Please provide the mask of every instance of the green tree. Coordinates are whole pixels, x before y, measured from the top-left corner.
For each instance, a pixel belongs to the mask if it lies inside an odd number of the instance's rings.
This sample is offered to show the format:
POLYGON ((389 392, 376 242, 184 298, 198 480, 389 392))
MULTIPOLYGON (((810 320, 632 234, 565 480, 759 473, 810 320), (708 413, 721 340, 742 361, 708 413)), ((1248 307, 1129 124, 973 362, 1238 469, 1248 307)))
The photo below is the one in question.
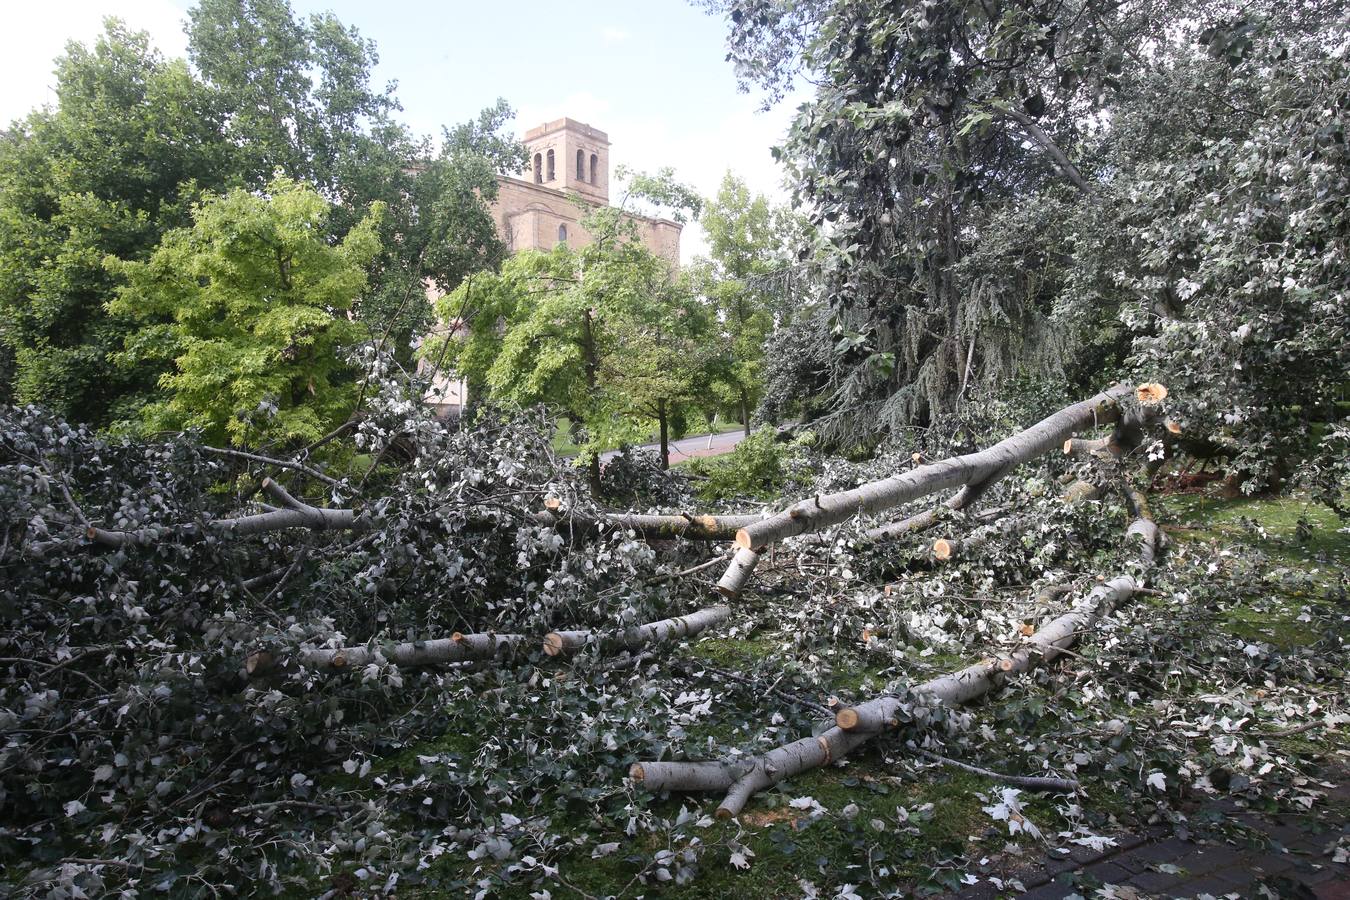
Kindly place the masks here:
POLYGON ((763 388, 764 344, 782 310, 776 310, 768 276, 788 266, 787 253, 802 236, 804 224, 788 210, 772 206, 764 195, 752 194, 745 182, 727 171, 716 196, 704 204, 700 219, 709 241, 709 258, 696 260, 688 274, 689 284, 711 304, 721 325, 721 359, 710 360, 712 385, 738 412, 747 436, 750 432, 750 413, 758 404, 763 388))
POLYGON ((389 335, 385 343, 401 361, 410 358, 410 341, 430 327, 432 311, 424 296, 428 280, 444 292, 453 291, 471 273, 498 269, 508 254, 488 205, 498 197, 498 175, 520 172, 525 160, 524 148, 509 132, 514 112, 503 99, 472 120, 444 130, 441 153, 416 164, 406 197, 390 218, 397 218, 397 227, 382 228, 385 248, 372 278, 373 286, 358 306, 357 315, 377 335, 389 335))
POLYGON ((427 343, 423 353, 440 368, 451 368, 470 382, 470 390, 513 405, 544 403, 564 413, 573 423, 590 469, 591 489, 600 493, 598 449, 643 439, 652 419, 668 434, 671 415, 690 395, 689 353, 675 354, 699 333, 692 323, 694 311, 680 302, 670 263, 642 246, 627 207, 637 197, 671 208, 678 217, 698 206, 698 198, 665 171, 656 176, 632 175, 629 189, 617 207, 592 207, 580 200, 583 227, 595 240, 576 251, 562 244, 549 253, 525 252, 508 259, 499 273, 473 276, 442 300, 438 311, 442 321, 452 324, 451 334, 427 343), (670 368, 663 373, 654 350, 658 345, 670 368), (682 308, 692 317, 682 322, 682 308))
POLYGON ((109 310, 144 324, 128 338, 122 361, 135 366, 147 360, 170 362, 173 368, 159 380, 168 397, 148 404, 142 414, 148 429, 198 429, 211 441, 227 440, 237 445, 284 444, 315 440, 348 416, 356 387, 344 353, 365 337, 365 329, 346 314, 367 284, 365 268, 379 251, 377 228, 382 209, 377 205, 335 246, 326 238, 331 205, 311 189, 283 177, 272 182, 265 198, 240 189, 207 198, 193 210, 194 226, 169 233, 147 262, 106 259, 108 270, 126 279, 109 310))
POLYGON ((146 256, 166 231, 188 223, 190 202, 199 189, 224 187, 236 150, 219 139, 222 113, 211 93, 194 80, 182 60, 167 61, 151 48, 147 37, 109 19, 105 32, 91 48, 72 42, 56 63, 56 107, 37 110, 0 135, 0 338, 13 360, 14 394, 19 401, 42 403, 72 418, 102 425, 132 413, 153 389, 158 370, 153 366, 114 366, 109 356, 120 349, 129 325, 108 319, 103 305, 112 295, 113 281, 101 264, 107 253, 128 259, 146 256))
POLYGON ((1276 482, 1338 416, 1347 367, 1345 235, 1346 62, 1338 42, 1348 27, 1343 4, 1255 2, 1241 7, 1016 0, 999 4, 882 2, 878 0, 710 0, 704 5, 730 14, 730 54, 744 76, 780 91, 803 68, 811 71, 816 96, 801 108, 781 154, 827 250, 820 268, 829 311, 809 318, 783 347, 811 363, 787 374, 783 390, 830 397, 831 408, 813 425, 829 442, 866 444, 916 425, 948 427, 979 412, 966 404, 974 395, 1014 397, 1018 381, 1067 381, 1080 392, 1124 370, 1172 382, 1192 450, 1223 459, 1248 489, 1276 482))
POLYGON ((116 284, 101 262, 109 254, 125 260, 146 259, 166 232, 190 224, 191 206, 206 191, 221 193, 235 186, 262 191, 278 171, 314 186, 333 206, 323 225, 331 242, 341 241, 374 201, 387 204, 380 226, 381 252, 369 265, 369 286, 354 314, 402 355, 430 316, 422 288, 428 278, 449 289, 469 272, 498 265, 504 254, 489 211, 498 173, 518 169, 521 150, 505 132, 511 113, 501 101, 473 121, 448 131, 441 152, 433 156, 428 140, 414 141, 394 117, 399 108, 391 90, 371 88, 375 46, 328 15, 298 20, 285 0, 207 0, 192 10, 189 34, 194 73, 183 60, 168 61, 114 19, 91 49, 73 42, 57 63, 57 102, 0 133, 0 397, 45 403, 72 419, 102 425, 139 418, 138 409, 155 395, 163 361, 146 354, 139 365, 113 365, 132 323, 106 314, 116 284))

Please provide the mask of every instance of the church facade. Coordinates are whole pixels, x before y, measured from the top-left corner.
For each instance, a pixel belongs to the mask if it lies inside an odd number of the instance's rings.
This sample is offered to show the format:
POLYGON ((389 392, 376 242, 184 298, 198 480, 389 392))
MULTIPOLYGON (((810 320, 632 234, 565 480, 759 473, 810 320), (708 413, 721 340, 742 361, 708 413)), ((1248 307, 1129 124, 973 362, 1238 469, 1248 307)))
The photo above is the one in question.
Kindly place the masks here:
MULTIPOLYGON (((606 207, 610 202, 609 140, 605 132, 567 117, 527 130, 523 141, 528 151, 528 167, 521 177, 499 176, 499 196, 492 209, 501 237, 512 252, 530 249, 549 251, 560 242, 578 248, 592 241, 580 221, 585 212, 577 203, 606 207)), ((639 238, 651 251, 678 266, 681 224, 666 219, 629 215, 637 227, 639 238)))
MULTIPOLYGON (((512 253, 528 250, 552 251, 560 242, 575 248, 589 244, 594 240, 581 223, 586 211, 581 204, 597 207, 610 206, 609 140, 604 131, 566 117, 529 129, 522 140, 528 151, 527 169, 519 176, 498 176, 498 196, 491 209, 501 239, 512 253)), ((625 217, 636 225, 638 237, 649 250, 679 267, 682 224, 666 219, 629 214, 625 217)), ((442 416, 457 416, 467 399, 467 384, 451 373, 437 373, 425 399, 442 416)), ((433 302, 442 295, 438 287, 431 283, 426 294, 433 302)))

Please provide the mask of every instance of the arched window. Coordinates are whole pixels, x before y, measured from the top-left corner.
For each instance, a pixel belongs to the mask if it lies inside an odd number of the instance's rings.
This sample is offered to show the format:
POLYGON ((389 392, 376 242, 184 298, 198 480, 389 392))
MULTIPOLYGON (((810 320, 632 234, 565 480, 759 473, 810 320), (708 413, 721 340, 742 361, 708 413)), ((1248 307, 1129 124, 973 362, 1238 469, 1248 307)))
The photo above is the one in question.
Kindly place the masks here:
POLYGON ((595 184, 598 182, 598 156, 594 153, 590 155, 590 183, 595 184))
POLYGON ((568 236, 567 228, 565 224, 560 224, 558 227, 558 241, 561 243, 566 243, 568 236))
POLYGON ((585 156, 584 151, 579 149, 576 155, 576 177, 578 181, 585 181, 585 156))
POLYGON ((534 183, 542 183, 542 158, 540 153, 535 153, 533 160, 533 167, 534 183))
POLYGON ((551 182, 555 180, 556 175, 555 162, 555 154, 553 149, 549 149, 547 152, 547 181, 551 182))

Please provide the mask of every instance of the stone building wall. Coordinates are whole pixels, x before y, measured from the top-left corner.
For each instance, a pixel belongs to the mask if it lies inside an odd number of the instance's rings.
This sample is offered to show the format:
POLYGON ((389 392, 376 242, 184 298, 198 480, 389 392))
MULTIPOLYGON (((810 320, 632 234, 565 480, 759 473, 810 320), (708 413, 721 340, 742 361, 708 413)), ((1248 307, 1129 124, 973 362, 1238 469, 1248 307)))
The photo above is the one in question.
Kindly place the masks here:
MULTIPOLYGON (((527 170, 521 177, 499 176, 499 194, 491 209, 500 236, 510 251, 551 250, 562 240, 573 248, 589 245, 593 239, 581 223, 584 212, 578 205, 578 199, 594 206, 609 206, 609 142, 603 131, 565 117, 528 130, 523 140, 529 152, 527 170), (548 159, 550 151, 554 155, 551 180, 548 159)), ((627 216, 637 225, 638 237, 649 250, 669 261, 673 267, 679 267, 682 224, 670 220, 636 215, 627 216)), ((467 400, 467 384, 452 373, 437 372, 425 399, 442 416, 457 416, 467 400)), ((437 284, 427 283, 427 299, 433 303, 443 294, 437 284)), ((418 363, 420 372, 428 368, 425 358, 418 363)))

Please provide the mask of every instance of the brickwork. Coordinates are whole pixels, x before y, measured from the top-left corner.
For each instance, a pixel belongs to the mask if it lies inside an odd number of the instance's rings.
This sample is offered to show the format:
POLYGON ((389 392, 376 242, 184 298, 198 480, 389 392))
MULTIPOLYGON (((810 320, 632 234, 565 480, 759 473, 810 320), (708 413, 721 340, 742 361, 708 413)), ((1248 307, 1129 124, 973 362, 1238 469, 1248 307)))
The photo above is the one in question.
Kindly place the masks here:
POLYGON ((1116 846, 1099 853, 1076 847, 1070 854, 1050 850, 1040 862, 1011 876, 999 876, 1004 888, 982 876, 981 882, 952 896, 961 900, 989 900, 1018 897, 1027 900, 1065 900, 1072 897, 1091 898, 1106 895, 1126 900, 1233 898, 1299 898, 1303 900, 1350 900, 1350 865, 1334 861, 1337 842, 1350 834, 1350 786, 1343 780, 1326 798, 1326 806, 1316 815, 1264 815, 1223 800, 1209 803, 1191 821, 1218 821, 1243 836, 1224 840, 1220 833, 1188 839, 1168 835, 1162 828, 1118 836, 1116 846), (1009 878, 1016 878, 1027 892, 1010 888, 1009 878))
MULTIPOLYGON (((593 238, 579 223, 584 213, 578 201, 597 206, 609 204, 609 143, 606 133, 568 117, 527 130, 524 140, 529 154, 528 170, 520 177, 499 177, 499 196, 492 209, 501 237, 512 252, 529 249, 550 250, 562 240, 575 248, 589 244, 593 238), (552 153, 552 169, 548 161, 552 153)), ((641 241, 653 252, 678 266, 682 225, 671 220, 633 215, 641 241)))

